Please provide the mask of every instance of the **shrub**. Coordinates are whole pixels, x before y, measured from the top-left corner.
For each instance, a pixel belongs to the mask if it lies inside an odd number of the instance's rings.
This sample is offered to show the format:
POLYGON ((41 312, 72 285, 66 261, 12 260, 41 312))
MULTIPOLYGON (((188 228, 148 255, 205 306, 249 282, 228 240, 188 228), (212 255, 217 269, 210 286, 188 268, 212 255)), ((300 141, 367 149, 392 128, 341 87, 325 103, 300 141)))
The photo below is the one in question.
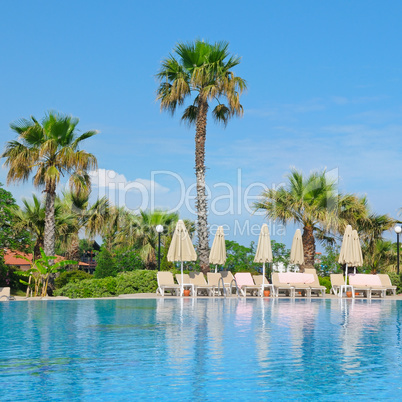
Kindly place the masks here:
POLYGON ((69 283, 62 288, 55 291, 55 296, 66 296, 72 298, 87 298, 108 297, 116 295, 116 278, 112 277, 106 277, 108 278, 96 279, 86 279, 79 281, 69 283))
POLYGON ((118 274, 116 281, 117 284, 116 289, 116 293, 119 294, 144 293, 155 293, 157 288, 157 271, 137 270, 138 271, 127 272, 118 274))
POLYGON ((402 293, 402 284, 401 275, 399 275, 396 273, 388 273, 390 279, 393 286, 397 286, 397 290, 396 290, 398 294, 401 293, 402 293))
POLYGON ((71 271, 67 271, 62 273, 55 279, 55 283, 56 289, 60 289, 66 285, 71 282, 77 282, 86 279, 91 279, 94 277, 93 276, 83 271, 78 270, 75 270, 71 271))
POLYGON ((330 277, 319 277, 319 282, 321 286, 325 286, 326 288, 326 293, 330 293, 331 287, 331 282, 330 277))
POLYGON ((107 249, 103 248, 96 256, 97 266, 94 273, 94 278, 103 278, 111 276, 117 276, 118 273, 139 270, 144 269, 145 266, 139 255, 137 251, 133 250, 114 250, 113 253, 109 252, 107 249))
POLYGON ((96 256, 97 265, 94 274, 94 278, 103 278, 117 275, 117 270, 114 263, 112 255, 107 249, 102 249, 96 256))

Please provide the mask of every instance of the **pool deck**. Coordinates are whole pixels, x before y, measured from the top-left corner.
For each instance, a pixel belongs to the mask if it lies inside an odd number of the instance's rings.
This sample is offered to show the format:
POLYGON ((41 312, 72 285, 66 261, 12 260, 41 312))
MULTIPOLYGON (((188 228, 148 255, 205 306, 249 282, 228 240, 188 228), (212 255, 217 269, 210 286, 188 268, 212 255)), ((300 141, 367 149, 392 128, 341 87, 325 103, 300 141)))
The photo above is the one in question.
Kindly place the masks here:
MULTIPOLYGON (((110 300, 133 299, 179 299, 182 297, 168 295, 164 297, 157 295, 154 293, 140 293, 136 294, 126 294, 113 297, 97 298, 103 300, 110 300)), ((15 301, 39 301, 62 300, 88 300, 86 299, 71 299, 67 297, 62 296, 52 297, 49 296, 45 297, 30 297, 28 298, 20 296, 15 296, 15 301)), ((331 294, 327 294, 323 297, 319 296, 314 296, 309 298, 301 296, 296 297, 295 299, 309 299, 313 300, 318 299, 340 299, 336 296, 331 294)), ((384 298, 376 297, 372 297, 371 301, 372 300, 402 300, 402 294, 394 296, 387 296, 384 298)), ((210 296, 203 296, 193 297, 189 296, 184 298, 191 299, 210 299, 210 296)), ((237 298, 244 299, 246 298, 234 295, 227 297, 231 299, 237 298)), ((274 299, 293 299, 285 296, 281 296, 274 299)), ((260 299, 260 297, 248 296, 247 299, 260 299)), ((362 297, 356 297, 355 300, 366 300, 366 298, 362 297)), ((218 296, 214 298, 223 298, 222 296, 218 296)), ((269 297, 265 299, 270 299, 269 297)))

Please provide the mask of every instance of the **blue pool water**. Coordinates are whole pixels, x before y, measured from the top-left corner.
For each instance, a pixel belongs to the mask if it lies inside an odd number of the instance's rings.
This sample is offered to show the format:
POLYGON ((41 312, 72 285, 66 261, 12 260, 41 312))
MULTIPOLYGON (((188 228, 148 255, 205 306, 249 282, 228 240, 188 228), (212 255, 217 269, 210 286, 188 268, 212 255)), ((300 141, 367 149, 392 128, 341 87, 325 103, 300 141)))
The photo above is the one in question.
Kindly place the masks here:
POLYGON ((110 401, 147 399, 208 401, 217 400, 315 399, 326 400, 381 400, 402 398, 401 348, 402 344, 401 326, 402 302, 377 300, 282 300, 162 299, 148 300, 106 300, 5 302, 0 304, 0 400, 19 401, 35 400, 110 401))

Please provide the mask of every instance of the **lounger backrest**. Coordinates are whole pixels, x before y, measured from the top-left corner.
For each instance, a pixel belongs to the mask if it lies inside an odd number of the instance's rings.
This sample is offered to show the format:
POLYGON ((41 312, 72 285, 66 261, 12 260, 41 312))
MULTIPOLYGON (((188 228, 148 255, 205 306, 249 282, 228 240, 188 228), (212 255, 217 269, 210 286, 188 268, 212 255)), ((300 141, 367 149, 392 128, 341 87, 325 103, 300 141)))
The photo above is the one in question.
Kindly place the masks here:
POLYGON ((207 284, 203 273, 199 272, 191 272, 189 275, 189 277, 190 283, 195 285, 202 286, 206 286, 207 284))
POLYGON ((316 272, 316 269, 312 268, 306 268, 304 272, 308 274, 312 274, 314 278, 314 281, 309 285, 312 286, 320 286, 319 279, 316 272))
POLYGON ((255 286, 254 280, 253 279, 250 273, 246 273, 242 272, 240 273, 236 273, 235 276, 236 282, 238 287, 240 288, 244 286, 255 286))
POLYGON ((221 271, 220 273, 222 277, 225 284, 226 285, 230 285, 234 278, 232 273, 229 271, 221 271))
POLYGON ((157 273, 157 276, 158 286, 162 286, 175 285, 174 280, 172 272, 166 271, 161 271, 157 273))
MULTIPOLYGON (((183 274, 183 283, 185 284, 189 284, 191 283, 190 280, 189 274, 183 274)), ((175 276, 178 283, 179 284, 181 285, 181 276, 182 278, 181 272, 180 274, 176 274, 175 276)))
POLYGON ((314 277, 312 274, 304 273, 300 273, 288 272, 286 273, 279 273, 278 276, 280 283, 285 284, 305 284, 309 285, 313 283, 314 281, 314 277))
POLYGON ((214 273, 208 272, 207 275, 208 285, 213 286, 218 286, 220 278, 221 278, 221 274, 219 273, 214 273))
POLYGON ((9 298, 11 294, 10 291, 10 287, 0 287, 0 298, 3 297, 3 298, 5 297, 9 298))
POLYGON ((359 286, 382 286, 380 278, 376 275, 366 274, 358 274, 354 275, 350 275, 349 278, 349 283, 350 285, 359 286))
POLYGON ((377 274, 380 279, 382 286, 388 287, 386 286, 392 286, 392 284, 388 274, 377 274))
POLYGON ((341 274, 330 274, 331 285, 334 286, 341 286, 345 284, 345 280, 343 275, 341 274))
MULTIPOLYGON (((253 275, 253 278, 256 285, 262 285, 263 283, 263 277, 265 276, 261 275, 253 275)), ((264 283, 267 284, 269 284, 269 282, 267 278, 266 277, 264 283)))
POLYGON ((276 272, 272 274, 272 282, 274 286, 280 286, 281 284, 279 280, 278 273, 276 273, 276 272))

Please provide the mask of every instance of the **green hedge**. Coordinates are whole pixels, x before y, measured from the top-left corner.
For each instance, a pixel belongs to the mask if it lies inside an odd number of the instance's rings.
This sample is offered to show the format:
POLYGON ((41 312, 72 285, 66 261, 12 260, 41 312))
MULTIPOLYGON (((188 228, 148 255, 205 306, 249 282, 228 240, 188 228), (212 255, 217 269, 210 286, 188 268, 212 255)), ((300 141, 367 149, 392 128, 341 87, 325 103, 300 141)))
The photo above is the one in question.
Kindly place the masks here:
POLYGON ((392 285, 397 286, 397 294, 402 293, 402 284, 401 275, 399 275, 396 273, 388 273, 389 276, 391 281, 392 285))
POLYGON ((328 293, 329 295, 331 288, 331 282, 330 277, 319 277, 319 282, 321 286, 325 286, 326 288, 326 293, 328 293))
POLYGON ((65 286, 69 283, 71 282, 75 282, 87 279, 92 279, 93 277, 92 275, 83 271, 79 270, 72 270, 74 271, 70 271, 62 272, 55 280, 55 285, 56 289, 60 289, 65 286))
POLYGON ((118 274, 117 277, 110 277, 99 279, 85 279, 80 281, 70 282, 60 289, 55 291, 55 296, 66 296, 72 298, 91 298, 115 296, 121 294, 144 293, 152 293, 156 292, 157 286, 157 271, 139 270, 137 271, 127 272, 118 274))

